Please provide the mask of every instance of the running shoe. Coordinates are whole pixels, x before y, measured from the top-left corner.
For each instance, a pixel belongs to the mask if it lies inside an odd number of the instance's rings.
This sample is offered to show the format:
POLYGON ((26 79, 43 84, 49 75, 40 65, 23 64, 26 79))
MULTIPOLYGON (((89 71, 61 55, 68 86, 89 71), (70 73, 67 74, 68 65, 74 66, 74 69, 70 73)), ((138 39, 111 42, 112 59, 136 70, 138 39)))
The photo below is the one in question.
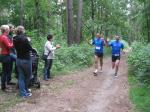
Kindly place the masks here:
POLYGON ((98 69, 97 71, 97 69, 93 72, 94 76, 97 76, 98 69))
POLYGON ((118 77, 117 73, 115 73, 114 76, 117 77, 118 77))

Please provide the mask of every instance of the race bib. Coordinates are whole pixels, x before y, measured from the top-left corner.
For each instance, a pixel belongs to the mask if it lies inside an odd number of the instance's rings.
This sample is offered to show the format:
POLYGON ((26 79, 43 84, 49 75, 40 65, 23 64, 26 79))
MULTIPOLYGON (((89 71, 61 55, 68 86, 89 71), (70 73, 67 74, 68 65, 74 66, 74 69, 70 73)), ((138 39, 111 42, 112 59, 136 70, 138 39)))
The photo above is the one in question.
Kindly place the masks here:
POLYGON ((96 47, 96 50, 100 50, 101 48, 100 47, 96 47))
POLYGON ((120 54, 115 54, 115 56, 120 56, 120 54))

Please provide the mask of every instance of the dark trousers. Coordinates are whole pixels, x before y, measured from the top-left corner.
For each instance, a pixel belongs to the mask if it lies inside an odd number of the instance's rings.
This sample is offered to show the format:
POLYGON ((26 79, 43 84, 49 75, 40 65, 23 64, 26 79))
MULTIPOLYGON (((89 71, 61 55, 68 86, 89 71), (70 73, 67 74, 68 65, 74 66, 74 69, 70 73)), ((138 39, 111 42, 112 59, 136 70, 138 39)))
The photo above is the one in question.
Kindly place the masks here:
POLYGON ((13 69, 13 61, 11 61, 9 62, 10 66, 10 71, 8 75, 7 76, 7 83, 11 82, 12 77, 11 76, 13 69))
POLYGON ((7 78, 10 74, 10 72, 11 66, 9 62, 10 62, 10 56, 8 55, 9 56, 5 56, 4 59, 2 63, 2 70, 1 83, 1 89, 5 90, 4 89, 6 88, 6 84, 7 78))
POLYGON ((51 71, 50 71, 52 67, 52 65, 53 59, 48 59, 46 60, 45 61, 44 75, 44 79, 50 78, 51 76, 51 71))

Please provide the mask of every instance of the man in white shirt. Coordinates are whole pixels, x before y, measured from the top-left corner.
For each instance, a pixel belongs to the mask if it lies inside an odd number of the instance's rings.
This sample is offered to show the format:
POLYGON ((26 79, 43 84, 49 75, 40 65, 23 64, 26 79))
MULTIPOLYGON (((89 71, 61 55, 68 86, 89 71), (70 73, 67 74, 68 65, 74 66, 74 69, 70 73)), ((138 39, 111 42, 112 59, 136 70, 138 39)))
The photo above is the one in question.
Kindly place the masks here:
POLYGON ((52 35, 48 35, 47 38, 47 40, 44 47, 44 54, 47 55, 48 55, 46 60, 45 61, 44 76, 44 80, 48 81, 49 78, 51 78, 51 72, 50 74, 51 70, 50 72, 52 65, 52 64, 54 57, 54 51, 58 48, 60 48, 60 45, 59 44, 55 46, 52 45, 52 40, 53 36, 52 35))

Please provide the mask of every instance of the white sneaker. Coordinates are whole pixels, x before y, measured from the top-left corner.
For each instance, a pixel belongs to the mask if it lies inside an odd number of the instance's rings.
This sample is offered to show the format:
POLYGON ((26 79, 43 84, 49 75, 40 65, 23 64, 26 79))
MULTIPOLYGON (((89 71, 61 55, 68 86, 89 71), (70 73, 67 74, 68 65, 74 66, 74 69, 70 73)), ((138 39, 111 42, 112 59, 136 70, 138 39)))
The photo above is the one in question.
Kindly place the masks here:
POLYGON ((97 77, 97 74, 98 70, 97 69, 93 72, 95 77, 96 75, 97 77))
POLYGON ((97 69, 93 72, 97 73, 99 71, 97 69))
POLYGON ((28 93, 28 95, 26 96, 31 97, 32 95, 32 93, 28 93))
POLYGON ((117 77, 118 77, 117 73, 115 73, 114 76, 117 77))
POLYGON ((27 92, 30 93, 31 93, 31 89, 28 89, 27 92))
POLYGON ((27 95, 26 96, 22 96, 23 99, 25 99, 32 96, 32 93, 27 93, 27 95))

